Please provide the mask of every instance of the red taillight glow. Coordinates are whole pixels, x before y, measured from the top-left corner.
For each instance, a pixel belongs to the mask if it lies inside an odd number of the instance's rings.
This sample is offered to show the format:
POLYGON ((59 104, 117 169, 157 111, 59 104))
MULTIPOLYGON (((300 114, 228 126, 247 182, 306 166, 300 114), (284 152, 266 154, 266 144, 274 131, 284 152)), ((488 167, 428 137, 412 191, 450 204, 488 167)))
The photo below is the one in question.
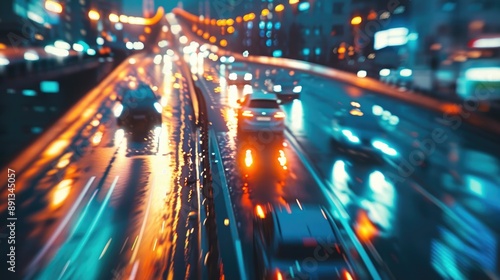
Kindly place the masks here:
POLYGON ((283 280, 283 276, 281 272, 278 270, 276 273, 276 280, 283 280))
POLYGON ((254 116, 252 112, 248 110, 244 111, 243 110, 242 116, 245 117, 252 117, 254 116))
POLYGON ((278 112, 273 116, 276 118, 281 119, 285 118, 285 114, 282 112, 278 112))
POLYGON ((253 158, 251 150, 246 150, 245 155, 245 163, 246 167, 248 167, 252 166, 253 162, 253 158))
POLYGON ((346 280, 354 280, 354 279, 351 275, 347 270, 343 270, 343 279, 346 280))
POLYGON ((265 213, 261 205, 257 205, 255 209, 255 212, 256 216, 260 218, 260 219, 264 219, 265 217, 265 213))

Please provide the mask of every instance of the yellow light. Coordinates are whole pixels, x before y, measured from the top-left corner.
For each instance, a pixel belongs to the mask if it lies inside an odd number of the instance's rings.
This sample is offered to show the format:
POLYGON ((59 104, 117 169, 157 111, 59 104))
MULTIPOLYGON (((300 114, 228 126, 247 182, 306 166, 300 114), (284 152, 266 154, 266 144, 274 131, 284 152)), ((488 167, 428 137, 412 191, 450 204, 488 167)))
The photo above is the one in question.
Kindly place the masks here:
POLYGON ((351 101, 351 106, 358 108, 360 108, 361 107, 359 102, 351 101))
POLYGON ((362 18, 359 16, 355 16, 357 17, 353 17, 351 21, 351 24, 354 25, 360 25, 358 24, 362 23, 362 18))
POLYGON ((252 166, 253 162, 253 158, 251 150, 246 150, 245 155, 245 163, 246 167, 248 167, 252 166))
POLYGON ((60 14, 63 10, 63 8, 61 4, 60 3, 53 0, 48 0, 46 1, 44 6, 46 10, 55 13, 60 14))
POLYGON ((255 13, 250 13, 249 16, 250 20, 256 19, 254 18, 256 17, 255 13))
POLYGON ((109 15, 109 19, 111 23, 112 22, 115 23, 119 21, 119 16, 117 14, 112 13, 109 15))
POLYGON ((256 216, 260 218, 260 219, 264 219, 265 217, 265 213, 261 205, 257 205, 255 209, 255 212, 256 216))
POLYGON ((148 26, 144 28, 144 32, 147 34, 150 34, 151 32, 151 28, 148 26))
POLYGON ((267 16, 269 14, 269 10, 267 9, 263 9, 261 13, 261 16, 267 16))
POLYGON ((242 18, 243 17, 240 16, 236 17, 236 21, 237 23, 241 23, 242 22, 242 18))
POLYGON ((97 11, 93 10, 91 10, 88 12, 88 16, 91 20, 95 20, 95 21, 100 19, 100 15, 97 11))
POLYGON ((6 49, 7 47, 5 44, 1 43, 0 44, 0 51, 2 49, 6 49))
POLYGON ((354 116, 363 116, 364 114, 361 110, 357 109, 352 109, 351 111, 350 109, 350 114, 354 116))
POLYGON ((119 20, 120 18, 120 22, 124 23, 128 23, 128 16, 124 15, 120 15, 119 20))
POLYGON ((227 32, 230 34, 234 33, 235 29, 233 26, 229 26, 227 29, 227 32))
POLYGON ((68 196, 70 192, 73 181, 72 179, 65 179, 59 183, 54 189, 53 198, 52 196, 51 206, 55 208, 59 206, 65 201, 68 196))
POLYGON ((52 156, 56 155, 60 153, 69 145, 69 141, 65 140, 59 140, 55 142, 46 150, 45 154, 48 156, 52 156))
POLYGON ((211 20, 211 25, 215 25, 216 24, 216 20, 214 19, 211 20))
POLYGON ((346 52, 346 48, 345 47, 341 47, 338 49, 338 53, 340 54, 344 54, 346 52))
POLYGON ((211 36, 209 39, 210 44, 211 43, 215 43, 217 39, 216 38, 215 36, 211 36))
POLYGON ((289 0, 289 4, 293 4, 291 5, 296 4, 300 1, 298 0, 289 0))
POLYGON ((203 34, 203 30, 199 29, 198 28, 197 35, 202 36, 203 34))
POLYGON ((276 12, 280 12, 284 10, 285 6, 282 4, 280 4, 276 6, 275 9, 276 12))
POLYGON ((203 35, 203 37, 206 41, 210 36, 211 35, 207 32, 206 31, 203 35))
POLYGON ((234 20, 232 19, 227 19, 226 21, 226 25, 229 25, 230 26, 234 24, 234 20))
POLYGON ((220 45, 223 47, 226 47, 228 43, 227 44, 227 40, 224 39, 220 41, 220 45))

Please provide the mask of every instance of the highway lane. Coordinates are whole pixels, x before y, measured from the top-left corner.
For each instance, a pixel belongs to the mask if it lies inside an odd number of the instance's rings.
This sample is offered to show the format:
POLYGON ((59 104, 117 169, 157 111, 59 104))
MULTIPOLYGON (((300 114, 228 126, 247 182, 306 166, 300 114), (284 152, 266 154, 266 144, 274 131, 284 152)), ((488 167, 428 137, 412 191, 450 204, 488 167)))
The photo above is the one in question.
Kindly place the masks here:
MULTIPOLYGON (((499 149, 494 138, 460 122, 460 116, 447 115, 443 116, 411 106, 344 84, 296 72, 304 89, 301 99, 282 106, 287 113, 287 124, 290 140, 295 140, 312 167, 312 172, 317 172, 349 213, 349 221, 375 259, 381 259, 396 279, 410 279, 469 278, 480 279, 487 278, 486 273, 498 274, 498 253, 497 248, 499 227, 494 218, 499 209, 494 201, 499 198, 498 157, 499 149), (367 161, 339 151, 331 140, 331 121, 335 112, 341 108, 352 109, 352 101, 359 103, 361 109, 370 115, 375 105, 397 117, 398 121, 395 125, 375 116, 367 117, 370 125, 375 126, 378 137, 394 144, 398 152, 398 157, 381 156, 381 160, 367 161), (410 161, 412 152, 419 150, 427 156, 424 162, 415 164, 410 161), (440 136, 438 144, 432 133, 436 128, 440 136)), ((214 126, 225 133, 219 134, 219 146, 228 154, 227 158, 235 158, 239 141, 234 129, 236 125, 235 114, 228 108, 234 108, 236 100, 242 93, 226 87, 223 66, 206 59, 207 68, 199 77, 212 103, 214 126)), ((248 195, 248 200, 239 188, 242 183, 233 183, 233 202, 249 209, 239 216, 243 224, 249 220, 241 217, 249 213, 251 204, 268 200, 275 201, 284 196, 288 202, 294 198, 324 205, 325 199, 293 152, 287 152, 288 163, 297 165, 295 176, 289 175, 286 189, 265 185, 264 197, 248 195)), ((266 66, 250 65, 249 69, 255 74, 254 86, 262 87, 264 78, 256 73, 265 73, 266 66)), ((232 183, 245 175, 235 174, 230 166, 227 173, 232 183)))
MULTIPOLYGON (((17 203, 18 227, 18 268, 25 279, 109 279, 114 278, 145 279, 175 277, 196 277, 196 265, 189 265, 196 253, 196 241, 190 236, 196 236, 196 230, 188 219, 188 212, 196 211, 197 203, 192 183, 194 158, 192 154, 194 139, 193 111, 184 73, 180 72, 175 56, 162 55, 159 61, 154 53, 142 59, 129 58, 129 65, 109 84, 103 87, 102 94, 107 95, 96 115, 83 125, 74 125, 64 134, 72 134, 69 140, 56 139, 34 163, 18 177, 17 203), (151 132, 143 139, 129 136, 116 126, 113 110, 122 85, 121 80, 129 75, 150 83, 161 97, 160 101, 164 107, 162 127, 151 132), (44 157, 52 158, 45 163, 44 157)), ((6 214, 5 207, 2 207, 2 219, 6 214)))

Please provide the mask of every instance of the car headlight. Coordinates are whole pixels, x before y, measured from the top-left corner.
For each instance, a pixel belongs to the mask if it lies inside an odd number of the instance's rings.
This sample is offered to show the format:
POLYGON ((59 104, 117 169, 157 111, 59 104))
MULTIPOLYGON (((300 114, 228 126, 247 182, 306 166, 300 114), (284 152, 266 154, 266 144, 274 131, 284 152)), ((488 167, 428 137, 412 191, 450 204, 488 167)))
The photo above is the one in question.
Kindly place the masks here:
POLYGON ((280 85, 274 85, 273 87, 273 91, 276 92, 281 92, 282 90, 282 86, 280 85))
POLYGON ((221 56, 220 58, 220 62, 223 63, 224 63, 228 60, 227 59, 225 56, 221 56))
POLYGON ((237 79, 237 74, 235 73, 230 73, 229 76, 229 80, 233 80, 233 81, 237 79))
POLYGON ((161 114, 163 109, 163 108, 160 103, 156 102, 154 103, 154 107, 157 111, 157 112, 161 114))
POLYGON ((342 130, 342 134, 351 142, 356 144, 360 143, 360 138, 355 135, 354 135, 352 131, 347 129, 343 129, 345 130, 342 130))
POLYGON ((398 154, 398 152, 393 148, 389 146, 386 142, 378 140, 376 140, 372 142, 372 146, 377 149, 386 154, 390 156, 397 156, 398 154))
POLYGON ((245 73, 244 78, 245 81, 249 81, 252 80, 253 75, 250 73, 245 73))
POLYGON ((296 86, 293 88, 293 92, 296 93, 300 93, 302 90, 302 86, 296 86))
POLYGON ((227 58, 227 62, 229 63, 233 63, 235 60, 234 56, 231 56, 227 58))
POLYGON ((124 107, 120 102, 119 104, 117 104, 113 110, 113 112, 114 116, 118 118, 119 117, 120 117, 123 111, 124 107))

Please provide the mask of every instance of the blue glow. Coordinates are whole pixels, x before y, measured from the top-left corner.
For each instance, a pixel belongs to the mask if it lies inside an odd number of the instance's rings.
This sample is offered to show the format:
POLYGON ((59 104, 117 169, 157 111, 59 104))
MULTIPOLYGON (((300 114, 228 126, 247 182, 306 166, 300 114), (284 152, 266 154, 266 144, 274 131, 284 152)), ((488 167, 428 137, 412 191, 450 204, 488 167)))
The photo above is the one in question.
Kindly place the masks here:
POLYGON ((301 11, 305 11, 309 9, 310 7, 310 3, 308 2, 303 2, 298 5, 298 10, 301 11))
POLYGON ((280 22, 276 22, 275 25, 275 29, 279 30, 281 27, 281 23, 280 22))
POLYGON ((250 20, 247 24, 247 28, 250 29, 254 28, 253 27, 253 22, 251 21, 250 20))
POLYGON ((269 47, 272 45, 272 40, 270 39, 269 38, 266 42, 266 46, 269 47))
POLYGON ((259 29, 264 29, 265 27, 265 22, 264 21, 260 21, 259 24, 259 29))
POLYGON ((259 36, 263 38, 265 35, 265 33, 262 29, 259 33, 259 36))
POLYGON ((270 38, 272 34, 271 31, 267 31, 266 33, 266 37, 270 38))
POLYGON ((274 50, 272 55, 274 56, 272 57, 281 57, 282 55, 282 50, 274 50))
POLYGON ((38 93, 34 90, 29 89, 25 89, 23 90, 22 91, 22 95, 27 96, 36 96, 37 94, 38 93))
POLYGON ((40 89, 42 92, 49 93, 58 93, 59 91, 59 83, 56 81, 42 81, 40 84, 40 89))
POLYGON ((272 29, 273 25, 273 23, 272 22, 268 22, 267 25, 267 29, 272 29))
POLYGON ((318 55, 322 54, 321 53, 321 48, 316 48, 315 50, 315 54, 318 55))
POLYGON ((304 56, 305 54, 306 56, 310 54, 310 49, 308 48, 304 48, 302 52, 304 56))

